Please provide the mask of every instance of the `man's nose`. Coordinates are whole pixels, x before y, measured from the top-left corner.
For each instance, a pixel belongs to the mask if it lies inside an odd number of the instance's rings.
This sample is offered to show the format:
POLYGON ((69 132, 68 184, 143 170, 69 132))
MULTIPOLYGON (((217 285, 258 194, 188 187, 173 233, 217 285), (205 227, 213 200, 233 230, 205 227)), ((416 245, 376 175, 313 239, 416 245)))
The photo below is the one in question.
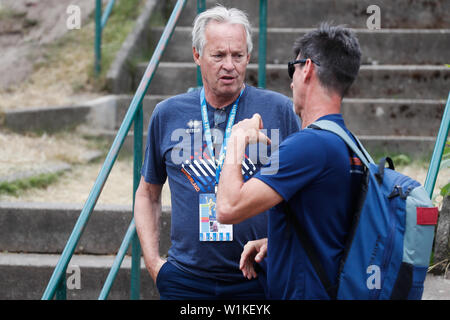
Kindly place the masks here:
POLYGON ((227 70, 233 70, 235 68, 232 57, 231 55, 227 55, 224 60, 223 63, 223 68, 227 70))

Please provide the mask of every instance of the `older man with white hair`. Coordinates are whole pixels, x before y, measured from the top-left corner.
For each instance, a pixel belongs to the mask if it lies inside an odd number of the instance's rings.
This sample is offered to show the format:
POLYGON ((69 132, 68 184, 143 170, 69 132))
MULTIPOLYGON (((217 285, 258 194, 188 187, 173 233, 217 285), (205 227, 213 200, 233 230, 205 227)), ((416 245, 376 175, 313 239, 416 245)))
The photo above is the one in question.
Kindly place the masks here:
MULTIPOLYGON (((217 6, 198 15, 195 20, 192 35, 194 61, 201 69, 203 88, 169 98, 156 106, 150 121, 141 181, 136 194, 135 219, 147 269, 157 285, 161 299, 265 299, 263 287, 257 279, 245 279, 239 269, 239 259, 244 245, 249 241, 267 237, 267 215, 263 214, 236 225, 218 224, 215 211, 216 193, 230 130, 234 123, 259 113, 263 119, 268 136, 272 138, 272 149, 290 134, 299 131, 299 120, 293 111, 292 100, 280 94, 246 85, 244 80, 252 49, 251 28, 246 14, 238 9, 217 6), (161 211, 161 189, 168 177, 172 205, 171 226, 171 246, 166 260, 161 257, 159 250, 159 226, 161 211)), ((243 180, 249 180, 267 160, 271 150, 265 146, 246 150, 242 173, 243 180)))

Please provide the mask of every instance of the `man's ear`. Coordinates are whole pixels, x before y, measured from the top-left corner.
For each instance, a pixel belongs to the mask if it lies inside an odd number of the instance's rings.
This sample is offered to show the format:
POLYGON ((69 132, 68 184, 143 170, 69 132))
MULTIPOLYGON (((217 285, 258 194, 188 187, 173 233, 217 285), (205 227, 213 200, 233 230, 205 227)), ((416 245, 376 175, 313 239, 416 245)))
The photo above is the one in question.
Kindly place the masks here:
POLYGON ((314 71, 314 67, 315 67, 311 59, 307 59, 303 68, 302 67, 302 71, 304 75, 304 82, 309 81, 312 76, 314 71))
POLYGON ((195 47, 193 47, 193 58, 195 63, 199 66, 200 66, 200 62, 199 60, 200 56, 199 51, 198 53, 195 47))

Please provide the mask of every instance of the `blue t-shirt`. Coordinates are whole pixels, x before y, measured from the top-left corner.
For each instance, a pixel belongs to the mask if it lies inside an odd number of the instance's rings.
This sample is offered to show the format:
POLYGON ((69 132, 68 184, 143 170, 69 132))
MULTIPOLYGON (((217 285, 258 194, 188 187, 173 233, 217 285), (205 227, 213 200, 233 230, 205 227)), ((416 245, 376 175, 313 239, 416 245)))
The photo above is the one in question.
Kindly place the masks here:
MULTIPOLYGON (((303 225, 331 282, 336 285, 339 263, 351 224, 354 196, 361 183, 362 167, 360 162, 337 135, 324 130, 304 129, 286 139, 280 146, 278 152, 272 156, 279 158, 279 171, 273 175, 254 175, 276 191, 288 202, 295 214, 295 218, 303 225)), ((327 299, 327 295, 322 286, 300 243, 294 228, 286 224, 286 216, 280 204, 271 209, 269 216, 267 268, 267 282, 270 299, 327 299)), ((333 114, 322 117, 318 120, 332 120, 348 132, 341 114, 333 114)))
MULTIPOLYGON (((172 244, 169 250, 168 260, 182 270, 202 277, 225 280, 240 280, 244 279, 238 266, 242 250, 247 241, 267 237, 267 212, 233 226, 233 241, 213 242, 201 242, 199 236, 199 194, 214 193, 215 177, 215 170, 204 138, 200 102, 200 90, 195 90, 190 92, 172 97, 158 104, 153 113, 149 125, 145 158, 141 173, 147 183, 163 185, 168 177, 171 194, 172 213, 171 218, 171 238, 172 244)), ((252 117, 256 112, 261 115, 266 133, 272 141, 272 146, 267 151, 265 146, 250 146, 247 150, 242 169, 244 180, 248 180, 265 164, 269 162, 270 150, 290 134, 299 131, 299 118, 293 111, 292 102, 289 98, 278 93, 246 86, 238 104, 235 122, 252 117)), ((216 109, 207 104, 208 117, 211 128, 218 127, 215 136, 222 138, 232 106, 225 107, 227 119, 221 119, 221 123, 217 126, 214 115, 216 109)))

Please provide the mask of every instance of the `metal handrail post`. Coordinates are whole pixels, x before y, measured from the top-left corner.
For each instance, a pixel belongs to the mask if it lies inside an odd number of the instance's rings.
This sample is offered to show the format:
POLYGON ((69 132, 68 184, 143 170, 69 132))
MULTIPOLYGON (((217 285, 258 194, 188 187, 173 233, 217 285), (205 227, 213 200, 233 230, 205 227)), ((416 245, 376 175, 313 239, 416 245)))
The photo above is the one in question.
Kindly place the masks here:
POLYGON ((115 3, 115 0, 110 0, 108 3, 102 15, 102 0, 96 0, 95 17, 95 33, 94 50, 95 54, 94 69, 96 75, 99 75, 101 70, 101 54, 102 32, 111 13, 113 7, 115 3))
MULTIPOLYGON (((143 113, 142 102, 136 113, 134 123, 134 158, 133 181, 133 215, 134 217, 135 197, 136 191, 139 185, 141 174, 142 159, 143 155, 142 151, 143 143, 143 113)), ((130 296, 130 300, 138 300, 140 297, 140 281, 141 249, 139 239, 136 232, 132 238, 131 246, 132 244, 132 258, 131 273, 130 296)))
POLYGON ((108 297, 110 290, 119 270, 127 251, 130 245, 131 240, 136 233, 136 231, 134 219, 132 219, 125 236, 114 261, 103 287, 100 293, 98 300, 104 300, 108 297))
POLYGON ((62 277, 75 250, 75 248, 88 221, 102 189, 123 144, 137 110, 143 99, 146 92, 155 73, 161 57, 171 37, 181 12, 185 5, 186 0, 178 0, 149 63, 122 123, 107 155, 104 163, 87 199, 78 219, 52 275, 42 298, 44 300, 48 300, 53 298, 58 283, 62 277))
POLYGON ((435 144, 434 150, 432 156, 424 185, 425 190, 427 191, 431 199, 436 181, 444 149, 449 131, 450 123, 450 91, 442 119, 440 127, 435 144))
MULTIPOLYGON (((98 299, 103 301, 107 298, 127 251, 131 242, 132 248, 132 253, 130 281, 130 299, 137 300, 140 298, 140 266, 141 250, 135 227, 134 219, 132 219, 126 234, 117 254, 98 299)), ((135 194, 140 180, 140 170, 142 162, 143 115, 142 102, 136 112, 134 123, 134 158, 133 181, 133 209, 134 207, 135 194)))
MULTIPOLYGON (((123 135, 127 133, 138 109, 142 109, 141 106, 144 96, 152 80, 155 73, 161 57, 171 37, 182 10, 186 4, 186 0, 178 0, 174 8, 167 24, 160 39, 138 87, 127 112, 111 149, 112 150, 116 148, 116 141, 123 141, 124 137, 123 135)), ((107 298, 113 282, 119 269, 128 248, 133 237, 135 237, 136 231, 134 217, 129 226, 113 265, 99 297, 100 300, 107 298)))
POLYGON ((130 293, 130 300, 140 300, 140 290, 141 258, 141 248, 138 236, 135 231, 131 240, 132 254, 131 266, 130 293))
POLYGON ((102 14, 102 4, 101 0, 96 0, 95 17, 95 31, 94 52, 95 56, 94 65, 94 70, 96 75, 100 75, 99 74, 101 70, 101 58, 102 26, 101 22, 102 14))
MULTIPOLYGON (((205 11, 206 9, 206 1, 204 0, 197 0, 197 14, 199 14, 205 11)), ((202 87, 203 85, 201 71, 200 66, 197 66, 197 85, 198 87, 202 87)))
POLYGON ((110 15, 115 2, 115 0, 110 0, 107 5, 103 14, 101 18, 101 30, 102 28, 102 31, 105 26, 110 15))
POLYGON ((258 65, 258 87, 262 88, 266 88, 266 62, 267 30, 267 0, 260 0, 259 17, 259 34, 258 65))
POLYGON ((57 300, 66 300, 67 298, 67 291, 66 282, 65 271, 64 273, 60 280, 56 289, 55 298, 57 300))

